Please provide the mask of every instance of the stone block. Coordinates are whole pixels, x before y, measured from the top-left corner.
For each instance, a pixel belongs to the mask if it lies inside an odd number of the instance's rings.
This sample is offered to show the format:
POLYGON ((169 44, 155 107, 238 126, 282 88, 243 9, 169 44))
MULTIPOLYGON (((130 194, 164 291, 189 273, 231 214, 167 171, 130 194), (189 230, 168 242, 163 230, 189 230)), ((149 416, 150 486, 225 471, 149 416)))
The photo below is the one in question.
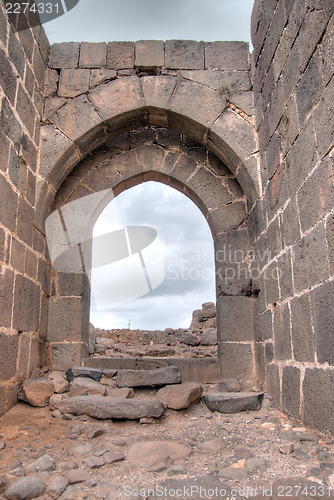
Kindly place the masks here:
POLYGON ((33 60, 33 67, 34 75, 37 81, 38 85, 38 89, 40 92, 43 88, 45 79, 45 76, 47 65, 43 59, 38 49, 37 45, 35 45, 33 60))
POLYGON ((301 68, 298 38, 292 48, 287 58, 285 65, 282 72, 283 78, 283 84, 284 100, 287 101, 292 93, 300 77, 301 73, 301 68))
POLYGON ((210 410, 214 411, 218 411, 222 413, 238 413, 242 411, 256 411, 260 410, 262 403, 264 393, 236 392, 237 393, 230 392, 226 393, 208 394, 202 397, 204 401, 210 410))
POLYGON ((315 285, 329 277, 329 271, 327 253, 325 232, 324 223, 320 223, 301 240, 294 247, 294 285, 297 292, 301 292, 305 289, 315 285))
MULTIPOLYGON (((250 71, 246 70, 235 70, 225 70, 221 71, 222 79, 222 87, 220 90, 226 89, 233 90, 237 92, 246 92, 252 90, 252 86, 251 77, 250 71)), ((205 72, 211 73, 210 69, 205 72)))
POLYGON ((250 341, 255 340, 254 325, 254 299, 247 297, 241 297, 222 296, 217 298, 217 311, 218 315, 217 319, 218 323, 218 340, 227 342, 250 341))
MULTIPOLYGON (((226 104, 226 99, 210 89, 187 81, 181 81, 177 86, 175 91, 169 103, 168 108, 179 115, 183 115, 200 124, 205 127, 210 127, 225 108, 226 104)), ((191 138, 197 140, 197 137, 192 136, 191 138)))
POLYGON ((30 246, 32 246, 33 238, 33 229, 34 211, 30 204, 26 202, 24 198, 20 197, 19 199, 18 214, 17 233, 18 237, 30 246))
POLYGON ((89 378, 82 377, 78 377, 73 380, 68 396, 69 397, 84 396, 88 395, 89 396, 97 395, 98 396, 104 396, 106 392, 106 386, 95 381, 89 378))
POLYGON ((316 51, 308 65, 297 87, 297 104, 298 112, 301 123, 303 123, 308 113, 320 96, 323 88, 322 77, 322 64, 319 51, 316 51))
POLYGON ((320 163, 316 169, 303 185, 299 191, 297 197, 298 206, 300 215, 301 227, 303 233, 307 232, 315 224, 325 215, 329 212, 334 205, 334 187, 332 163, 332 159, 327 157, 320 163))
POLYGON ((283 305, 277 305, 274 312, 274 338, 275 360, 287 360, 291 359, 292 355, 291 339, 290 324, 290 311, 288 306, 286 303, 283 305))
POLYGON ((306 368, 303 384, 304 404, 304 418, 305 424, 318 429, 323 432, 334 432, 334 423, 333 419, 334 409, 334 371, 329 369, 313 368, 306 368))
POLYGON ((321 157, 326 154, 332 145, 334 140, 334 132, 333 127, 329 126, 330 125, 334 110, 334 80, 333 77, 328 86, 324 90, 323 96, 321 98, 319 103, 314 112, 314 119, 317 143, 317 147, 319 156, 321 157))
POLYGON ((89 151, 96 140, 96 136, 100 136, 102 128, 102 123, 100 117, 86 96, 80 96, 69 102, 50 117, 50 121, 58 128, 63 131, 65 135, 77 143, 83 154, 89 151))
POLYGON ((2 332, 0 334, 0 348, 1 364, 0 381, 2 382, 10 379, 15 376, 16 372, 18 353, 19 342, 19 338, 17 334, 8 335, 2 332))
POLYGON ((199 401, 201 397, 203 392, 203 388, 200 384, 188 382, 189 383, 185 383, 176 385, 170 385, 160 389, 157 393, 157 399, 162 401, 165 403, 166 407, 171 408, 176 410, 180 409, 187 408, 193 403, 199 401))
POLYGON ((74 42, 64 42, 62 43, 56 43, 51 45, 50 50, 50 54, 49 67, 54 69, 73 68, 77 68, 78 66, 79 57, 80 43, 74 42))
POLYGON ((15 150, 19 150, 19 145, 21 141, 23 133, 22 132, 22 128, 9 103, 5 98, 2 103, 1 115, 0 122, 2 131, 13 143, 15 150))
POLYGON ((51 298, 49 306, 49 319, 47 335, 47 340, 50 342, 58 342, 67 341, 78 342, 86 340, 86 330, 85 326, 88 322, 87 299, 73 297, 71 298, 51 298))
POLYGON ((221 91, 223 84, 223 77, 221 71, 213 70, 184 70, 180 71, 180 77, 206 86, 215 91, 221 91))
POLYGON ((30 331, 35 332, 38 328, 40 305, 40 287, 32 281, 21 275, 17 275, 15 280, 14 303, 13 328, 22 331, 30 331))
POLYGON ((305 362, 314 362, 315 352, 315 343, 314 334, 312 326, 310 298, 309 294, 305 294, 299 297, 295 297, 291 302, 292 337, 292 341, 294 358, 296 361, 305 362))
POLYGON ((90 70, 86 69, 62 69, 60 75, 58 90, 58 97, 75 97, 88 91, 89 90, 90 74, 90 70))
POLYGON ((333 42, 334 36, 334 19, 332 18, 329 22, 327 27, 326 32, 322 40, 321 46, 322 58, 322 68, 324 83, 325 86, 331 78, 334 72, 334 46, 333 42))
POLYGON ((296 199, 294 196, 289 202, 285 208, 281 216, 280 224, 282 235, 284 245, 288 247, 293 244, 300 240, 301 236, 300 225, 300 219, 296 199))
POLYGON ((208 217, 208 221, 212 231, 217 234, 236 229, 240 227, 246 216, 246 209, 245 202, 241 201, 237 201, 226 206, 220 207, 217 209, 210 211, 208 217))
POLYGON ((247 42, 230 42, 220 41, 218 42, 209 42, 205 43, 205 68, 208 69, 233 70, 249 70, 249 47, 247 42))
MULTIPOLYGON (((186 181, 186 186, 192 190, 200 199, 205 205, 208 210, 212 209, 216 209, 231 202, 233 198, 224 185, 210 172, 201 167, 190 179, 186 181)), ((174 172, 183 168, 183 156, 177 164, 172 173, 174 177, 174 172)), ((196 163, 194 162, 196 167, 196 163)))
POLYGON ((1 327, 10 327, 11 325, 13 302, 14 274, 12 270, 6 269, 0 276, 0 305, 2 313, 1 316, 1 327))
POLYGON ((71 343, 68 342, 64 343, 59 343, 51 344, 51 352, 53 367, 54 370, 67 370, 68 366, 75 365, 79 365, 82 359, 88 355, 88 349, 86 345, 79 343, 71 343))
POLYGON ((163 413, 165 409, 165 405, 160 401, 152 399, 139 400, 130 398, 113 398, 101 396, 78 396, 65 399, 55 405, 62 413, 68 413, 76 415, 86 415, 100 419, 137 419, 145 417, 160 417, 163 413))
POLYGON ((156 386, 170 384, 176 384, 181 382, 181 376, 180 369, 174 365, 166 367, 150 370, 119 370, 116 379, 117 387, 129 387, 152 386, 156 386))
POLYGON ((287 366, 283 368, 282 381, 282 410, 286 413, 293 418, 298 419, 300 418, 300 380, 301 376, 299 368, 292 366, 287 366))
POLYGON ((267 391, 273 399, 274 404, 276 408, 281 408, 281 387, 280 380, 279 369, 277 365, 273 363, 266 365, 266 379, 265 383, 267 391))
POLYGON ((15 97, 16 96, 17 80, 16 76, 9 62, 9 60, 4 51, 0 48, 0 85, 4 93, 12 105, 14 105, 15 97))
POLYGON ((165 67, 171 69, 204 69, 204 42, 199 42, 188 40, 169 40, 165 42, 165 67))
POLYGON ((294 295, 294 291, 292 273, 293 275, 292 266, 292 252, 287 250, 279 259, 278 257, 277 263, 279 275, 280 299, 282 301, 289 297, 291 297, 294 295))
POLYGON ((9 37, 8 50, 9 59, 14 65, 16 69, 22 80, 23 80, 24 71, 25 67, 25 56, 24 52, 13 31, 11 29, 9 37))
POLYGON ((142 40, 136 42, 135 47, 135 66, 141 68, 148 68, 150 69, 164 66, 164 41, 148 40, 142 40))
POLYGON ((82 68, 103 68, 106 66, 107 50, 107 44, 104 42, 96 43, 82 42, 80 46, 80 50, 79 67, 82 68))
POLYGON ((33 135, 34 129, 35 118, 36 112, 29 96, 24 90, 22 86, 19 85, 17 98, 16 109, 23 123, 26 127, 31 136, 33 135))
POLYGON ((43 407, 48 405, 50 398, 54 392, 54 386, 51 380, 43 378, 31 378, 31 379, 24 381, 18 392, 18 399, 25 402, 37 407, 43 407))
POLYGON ((90 101, 103 119, 109 120, 122 113, 130 112, 134 112, 145 105, 142 93, 140 81, 137 77, 127 77, 118 79, 93 90, 88 94, 90 101))
POLYGON ((311 299, 311 303, 317 356, 318 361, 321 365, 327 362, 330 366, 334 366, 333 324, 334 324, 334 281, 330 281, 313 290, 310 295, 311 299))
POLYGON ((149 76, 141 78, 142 85, 142 89, 144 96, 145 102, 148 107, 167 108, 168 104, 177 84, 178 80, 177 78, 166 76, 149 76))
POLYGON ((101 370, 96 368, 92 368, 88 366, 83 367, 79 366, 73 366, 66 371, 66 377, 69 382, 72 382, 76 377, 80 377, 89 378, 97 382, 100 382, 102 376, 102 372, 101 370))
POLYGON ((25 246, 19 241, 16 238, 12 237, 11 239, 10 262, 10 263, 14 270, 15 270, 23 274, 24 274, 24 265, 26 250, 25 246))
POLYGON ((43 119, 45 121, 49 119, 52 115, 54 113, 63 106, 67 102, 66 99, 58 97, 53 97, 49 98, 46 98, 44 102, 43 119))
POLYGON ((79 297, 81 296, 88 297, 89 293, 89 281, 87 276, 82 273, 78 274, 70 273, 58 273, 57 279, 58 289, 59 295, 64 297, 67 296, 75 296, 79 297))
POLYGON ((90 75, 90 82, 89 84, 90 88, 96 87, 97 86, 108 81, 116 79, 118 73, 114 70, 102 69, 92 69, 90 75))
POLYGON ((132 68, 134 67, 134 52, 135 46, 134 42, 108 42, 107 59, 107 68, 109 69, 118 70, 132 68))
POLYGON ((254 373, 254 360, 251 343, 223 342, 219 346, 219 359, 221 366, 221 378, 237 378, 241 381, 248 381, 253 379, 254 373))

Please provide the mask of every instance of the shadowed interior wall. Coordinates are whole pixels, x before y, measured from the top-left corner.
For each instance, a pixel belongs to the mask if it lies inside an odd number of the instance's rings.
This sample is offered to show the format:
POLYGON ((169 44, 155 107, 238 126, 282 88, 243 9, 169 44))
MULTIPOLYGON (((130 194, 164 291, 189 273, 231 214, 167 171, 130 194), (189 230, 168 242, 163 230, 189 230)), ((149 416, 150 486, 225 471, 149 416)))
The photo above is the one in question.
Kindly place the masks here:
POLYGON ((265 257, 260 263, 262 270, 260 281, 260 321, 263 341, 265 345, 266 385, 277 406, 293 417, 303 419, 305 423, 323 430, 334 430, 334 329, 334 254, 333 179, 334 25, 333 21, 334 3, 330 0, 282 0, 271 2, 256 0, 252 20, 254 95, 261 161, 263 196, 254 209, 253 235, 252 240, 265 257), (276 265, 279 271, 278 280, 265 279, 265 271, 276 265))

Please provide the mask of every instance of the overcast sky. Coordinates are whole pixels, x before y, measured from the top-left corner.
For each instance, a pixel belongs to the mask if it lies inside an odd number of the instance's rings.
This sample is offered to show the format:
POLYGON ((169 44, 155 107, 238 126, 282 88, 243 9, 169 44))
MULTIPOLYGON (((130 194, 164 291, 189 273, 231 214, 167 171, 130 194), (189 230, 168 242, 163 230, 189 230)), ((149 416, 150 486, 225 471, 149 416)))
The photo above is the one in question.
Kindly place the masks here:
POLYGON ((250 18, 253 4, 253 0, 81 0, 74 9, 63 16, 44 25, 48 36, 51 43, 66 41, 89 41, 94 42, 120 40, 136 41, 142 39, 186 39, 210 41, 219 40, 231 40, 250 41, 250 18))
MULTIPOLYGON (((189 327, 192 311, 200 307, 203 302, 215 300, 215 289, 213 259, 213 241, 208 225, 198 208, 182 194, 159 183, 149 182, 124 192, 105 209, 95 227, 95 236, 108 233, 125 226, 148 226, 157 230, 158 238, 143 251, 145 263, 148 268, 144 278, 139 276, 143 269, 139 254, 106 267, 95 268, 92 273, 92 299, 91 320, 96 327, 106 328, 127 328, 130 320, 132 329, 163 329, 167 327, 189 327), (148 270, 153 261, 157 267, 162 259, 165 276, 161 284, 145 294, 148 270), (138 299, 125 301, 129 293, 128 282, 138 299)), ((230 40, 250 41, 250 22, 253 0, 80 0, 79 4, 66 15, 43 25, 51 43, 66 41, 88 41, 92 42, 122 40, 134 41, 142 39, 189 39, 201 41, 230 40)), ((156 268, 152 271, 157 275, 160 271, 156 268)))

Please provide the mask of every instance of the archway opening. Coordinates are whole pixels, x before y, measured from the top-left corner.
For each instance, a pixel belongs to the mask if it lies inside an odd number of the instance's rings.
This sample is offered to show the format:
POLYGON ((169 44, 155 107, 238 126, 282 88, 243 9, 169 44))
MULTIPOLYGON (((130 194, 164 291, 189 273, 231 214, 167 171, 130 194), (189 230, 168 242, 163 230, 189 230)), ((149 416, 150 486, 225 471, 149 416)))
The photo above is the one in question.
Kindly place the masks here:
POLYGON ((150 181, 139 184, 124 191, 110 202, 100 214, 93 228, 92 260, 96 263, 96 255, 100 254, 104 235, 123 235, 125 244, 124 254, 115 256, 111 245, 109 264, 91 268, 91 300, 90 312, 91 334, 90 351, 95 356, 139 356, 216 357, 217 329, 215 314, 215 275, 213 239, 207 222, 201 211, 188 197, 171 187, 156 181, 150 181))

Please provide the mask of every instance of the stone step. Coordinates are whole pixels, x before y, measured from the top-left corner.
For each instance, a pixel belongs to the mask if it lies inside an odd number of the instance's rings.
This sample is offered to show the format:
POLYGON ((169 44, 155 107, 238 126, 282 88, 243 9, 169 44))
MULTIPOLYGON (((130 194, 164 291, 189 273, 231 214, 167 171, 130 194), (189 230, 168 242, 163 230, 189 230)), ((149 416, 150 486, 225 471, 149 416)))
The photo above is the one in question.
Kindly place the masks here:
POLYGON ((261 407, 264 395, 263 392, 254 393, 254 392, 230 392, 226 393, 222 393, 208 394, 202 397, 204 401, 210 410, 214 411, 218 411, 222 413, 237 413, 248 410, 253 411, 258 411, 261 407))
POLYGON ((151 370, 120 370, 116 377, 116 382, 118 387, 146 387, 163 386, 169 384, 179 384, 181 381, 181 374, 180 369, 176 366, 169 366, 151 370))
POLYGON ((169 358, 154 358, 150 357, 130 358, 122 358, 101 357, 97 358, 86 358, 82 361, 85 367, 90 367, 102 370, 119 370, 128 369, 132 370, 139 369, 145 370, 150 369, 160 368, 168 366, 178 366, 181 372, 182 382, 215 383, 221 381, 220 366, 218 358, 177 358, 173 357, 169 358))

